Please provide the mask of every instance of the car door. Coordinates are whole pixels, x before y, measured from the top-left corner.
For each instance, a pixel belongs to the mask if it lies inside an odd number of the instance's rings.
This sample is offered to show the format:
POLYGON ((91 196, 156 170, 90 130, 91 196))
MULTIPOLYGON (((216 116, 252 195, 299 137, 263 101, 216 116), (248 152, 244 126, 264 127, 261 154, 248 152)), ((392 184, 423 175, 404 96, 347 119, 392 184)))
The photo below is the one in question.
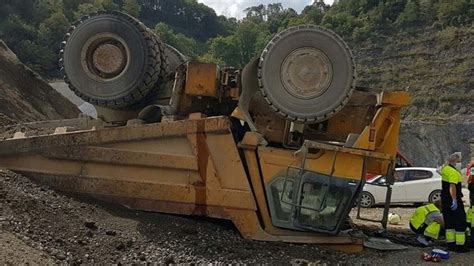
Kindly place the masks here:
POLYGON ((405 176, 405 180, 404 184, 405 188, 406 200, 408 202, 427 202, 430 194, 433 190, 441 189, 441 182, 432 178, 433 174, 430 170, 415 169, 413 170, 407 170, 405 176))
POLYGON ((368 183, 364 186, 364 190, 370 193, 374 196, 375 202, 376 204, 383 203, 385 202, 386 196, 386 192, 387 190, 385 184, 385 178, 384 176, 380 176, 370 183, 368 183))
POLYGON ((404 170, 396 170, 394 174, 394 183, 392 187, 392 193, 391 202, 395 203, 399 203, 406 202, 405 187, 405 177, 406 171, 404 170))

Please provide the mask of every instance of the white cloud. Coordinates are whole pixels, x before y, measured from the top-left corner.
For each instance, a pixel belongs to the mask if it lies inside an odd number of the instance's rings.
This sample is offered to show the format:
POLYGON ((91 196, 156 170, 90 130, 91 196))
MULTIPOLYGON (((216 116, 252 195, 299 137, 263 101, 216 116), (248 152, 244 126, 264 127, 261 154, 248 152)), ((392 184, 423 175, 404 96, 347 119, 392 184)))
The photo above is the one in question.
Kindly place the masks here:
MULTIPOLYGON (((201 2, 214 9, 218 15, 224 15, 228 17, 232 17, 243 18, 245 15, 244 9, 251 6, 255 6, 261 4, 278 3, 282 3, 283 7, 288 8, 294 8, 297 12, 301 12, 305 7, 313 2, 313 0, 198 0, 198 2, 201 2)), ((334 0, 324 0, 328 4, 332 4, 334 0)))

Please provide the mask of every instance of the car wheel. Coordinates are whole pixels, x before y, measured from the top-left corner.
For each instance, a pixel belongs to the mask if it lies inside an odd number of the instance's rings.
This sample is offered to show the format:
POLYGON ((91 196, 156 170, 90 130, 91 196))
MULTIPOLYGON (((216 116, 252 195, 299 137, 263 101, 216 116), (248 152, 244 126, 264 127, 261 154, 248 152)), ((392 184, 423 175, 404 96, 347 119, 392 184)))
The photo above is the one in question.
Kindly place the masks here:
POLYGON ((433 202, 441 200, 441 190, 436 190, 432 192, 431 192, 429 196, 428 201, 431 203, 435 203, 433 202))
POLYGON ((368 192, 364 191, 363 191, 361 195, 360 202, 361 207, 365 208, 369 208, 373 206, 375 204, 375 200, 372 194, 368 192))

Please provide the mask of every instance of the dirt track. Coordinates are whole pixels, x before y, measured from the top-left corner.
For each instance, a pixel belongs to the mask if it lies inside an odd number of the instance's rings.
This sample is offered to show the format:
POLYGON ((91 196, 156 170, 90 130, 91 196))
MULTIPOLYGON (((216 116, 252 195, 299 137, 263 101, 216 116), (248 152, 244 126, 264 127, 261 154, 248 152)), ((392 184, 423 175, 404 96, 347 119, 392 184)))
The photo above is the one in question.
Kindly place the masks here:
MULTIPOLYGON (((249 241, 242 238, 230 223, 210 219, 194 218, 162 214, 131 211, 115 206, 101 204, 60 194, 45 187, 36 184, 23 176, 0 170, 0 238, 4 244, 0 246, 0 264, 36 263, 41 264, 52 263, 87 264, 122 263, 126 264, 150 262, 159 263, 251 263, 284 264, 302 262, 321 264, 405 264, 421 263, 420 254, 425 249, 413 247, 406 251, 390 252, 378 252, 366 249, 362 254, 350 255, 319 248, 313 245, 298 245, 249 241)), ((474 258, 474 253, 466 256, 455 254, 451 262, 466 262, 474 258)))

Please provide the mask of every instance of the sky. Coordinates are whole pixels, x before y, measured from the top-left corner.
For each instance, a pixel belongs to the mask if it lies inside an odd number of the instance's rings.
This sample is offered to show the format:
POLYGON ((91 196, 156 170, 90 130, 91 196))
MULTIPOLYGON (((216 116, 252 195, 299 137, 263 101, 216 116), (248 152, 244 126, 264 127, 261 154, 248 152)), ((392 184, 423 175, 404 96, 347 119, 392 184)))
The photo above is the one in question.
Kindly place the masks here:
MULTIPOLYGON (((304 7, 312 3, 314 0, 198 0, 198 2, 201 2, 214 9, 218 15, 224 15, 230 17, 242 18, 246 15, 243 10, 248 7, 262 4, 277 3, 282 3, 283 7, 287 8, 291 8, 295 9, 298 13, 302 11, 304 7)), ((323 0, 328 4, 332 4, 334 0, 323 0)))

